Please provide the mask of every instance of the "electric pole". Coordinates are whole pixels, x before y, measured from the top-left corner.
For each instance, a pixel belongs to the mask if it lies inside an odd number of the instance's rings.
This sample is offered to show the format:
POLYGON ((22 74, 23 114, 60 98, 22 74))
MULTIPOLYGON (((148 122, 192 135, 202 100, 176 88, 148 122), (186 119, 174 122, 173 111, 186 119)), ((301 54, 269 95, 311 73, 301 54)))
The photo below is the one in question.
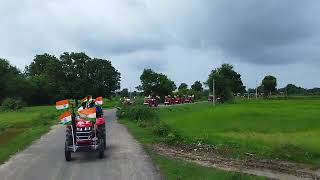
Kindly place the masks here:
POLYGON ((213 88, 212 92, 213 98, 212 103, 213 101, 213 106, 215 106, 215 82, 213 78, 213 88))

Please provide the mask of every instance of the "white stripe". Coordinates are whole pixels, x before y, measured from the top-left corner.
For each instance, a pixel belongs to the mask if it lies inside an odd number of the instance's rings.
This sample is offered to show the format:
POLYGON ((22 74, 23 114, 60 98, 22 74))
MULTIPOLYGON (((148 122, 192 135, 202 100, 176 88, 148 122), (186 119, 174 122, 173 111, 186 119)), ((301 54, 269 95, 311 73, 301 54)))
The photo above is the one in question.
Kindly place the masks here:
POLYGON ((64 109, 69 108, 69 104, 66 104, 62 105, 57 105, 56 108, 57 110, 61 110, 64 109))

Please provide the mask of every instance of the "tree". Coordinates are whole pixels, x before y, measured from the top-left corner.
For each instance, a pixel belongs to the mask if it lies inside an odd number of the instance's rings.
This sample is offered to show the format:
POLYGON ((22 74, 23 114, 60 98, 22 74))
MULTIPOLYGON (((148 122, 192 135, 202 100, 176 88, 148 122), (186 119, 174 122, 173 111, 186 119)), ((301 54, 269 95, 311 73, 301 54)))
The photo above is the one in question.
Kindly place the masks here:
POLYGON ((241 93, 245 92, 245 85, 244 87, 241 79, 241 75, 236 72, 233 70, 233 66, 229 64, 221 64, 223 65, 219 68, 212 70, 205 85, 209 86, 210 92, 212 92, 213 82, 213 78, 215 82, 215 95, 221 97, 222 101, 228 101, 233 99, 233 94, 231 93, 241 93))
POLYGON ((178 86, 178 90, 187 89, 188 89, 188 85, 185 83, 181 83, 179 87, 178 86))
MULTIPOLYGON (((110 61, 103 59, 91 58, 84 53, 75 53, 63 53, 59 59, 54 56, 47 54, 37 55, 32 63, 25 70, 28 78, 32 83, 36 85, 40 97, 42 97, 51 103, 59 99, 66 98, 72 98, 79 99, 89 94, 95 96, 104 96, 109 97, 111 93, 120 88, 120 74, 112 65, 110 61)), ((42 99, 41 102, 35 102, 38 103, 43 103, 42 99)))
POLYGON ((123 97, 129 97, 129 92, 128 88, 124 88, 120 93, 120 96, 123 97))
POLYGON ((277 80, 274 76, 268 75, 267 77, 266 75, 262 81, 262 84, 261 84, 263 88, 265 95, 267 94, 272 95, 270 94, 276 91, 277 81, 277 80))
POLYGON ((153 95, 153 96, 157 95, 161 97, 166 96, 164 95, 172 94, 172 93, 176 88, 176 87, 175 83, 166 76, 166 75, 159 73, 154 72, 152 69, 144 69, 144 70, 141 76, 140 75, 141 85, 137 87, 139 87, 139 90, 143 90, 144 91, 144 95, 148 96, 149 95, 153 95))
POLYGON ((297 86, 293 84, 289 84, 283 89, 281 90, 287 92, 285 93, 289 95, 298 94, 304 94, 306 91, 307 90, 301 87, 297 87, 297 86))
POLYGON ((203 90, 202 83, 199 81, 195 81, 193 85, 192 84, 191 89, 195 91, 196 92, 202 92, 203 90))

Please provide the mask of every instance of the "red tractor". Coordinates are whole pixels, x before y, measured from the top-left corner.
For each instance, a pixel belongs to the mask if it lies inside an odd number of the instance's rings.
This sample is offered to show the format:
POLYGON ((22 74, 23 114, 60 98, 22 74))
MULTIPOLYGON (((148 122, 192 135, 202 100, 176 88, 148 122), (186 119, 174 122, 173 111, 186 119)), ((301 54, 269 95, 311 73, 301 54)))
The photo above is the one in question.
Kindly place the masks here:
POLYGON ((192 95, 193 96, 188 96, 185 98, 185 102, 188 103, 193 103, 194 101, 194 96, 192 95))
POLYGON ((171 105, 175 104, 175 98, 173 98, 169 95, 164 97, 166 98, 165 99, 164 104, 167 105, 171 105))
POLYGON ((145 97, 144 100, 144 105, 147 105, 151 107, 158 107, 159 103, 159 98, 157 97, 145 97))
POLYGON ((184 102, 184 98, 179 95, 175 97, 175 104, 183 104, 184 102))
POLYGON ((83 151, 97 151, 99 158, 104 158, 104 151, 106 147, 105 120, 102 115, 97 114, 97 117, 95 121, 89 121, 84 119, 79 116, 75 116, 73 113, 72 118, 72 124, 67 126, 66 134, 65 149, 65 157, 66 161, 71 161, 71 153, 83 151))

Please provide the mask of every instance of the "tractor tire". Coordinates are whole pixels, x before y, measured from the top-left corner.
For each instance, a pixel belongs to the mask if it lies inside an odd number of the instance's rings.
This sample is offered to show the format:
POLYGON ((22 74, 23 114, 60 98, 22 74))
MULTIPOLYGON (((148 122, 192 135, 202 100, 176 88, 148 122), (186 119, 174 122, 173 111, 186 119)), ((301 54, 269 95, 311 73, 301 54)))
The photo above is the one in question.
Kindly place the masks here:
POLYGON ((99 141, 99 149, 98 147, 99 155, 99 159, 102 159, 104 156, 104 148, 105 150, 104 145, 104 141, 105 140, 101 139, 99 141))
POLYGON ((69 145, 68 141, 66 141, 65 146, 65 160, 69 162, 70 160, 71 162, 71 151, 68 150, 68 143, 69 145))

